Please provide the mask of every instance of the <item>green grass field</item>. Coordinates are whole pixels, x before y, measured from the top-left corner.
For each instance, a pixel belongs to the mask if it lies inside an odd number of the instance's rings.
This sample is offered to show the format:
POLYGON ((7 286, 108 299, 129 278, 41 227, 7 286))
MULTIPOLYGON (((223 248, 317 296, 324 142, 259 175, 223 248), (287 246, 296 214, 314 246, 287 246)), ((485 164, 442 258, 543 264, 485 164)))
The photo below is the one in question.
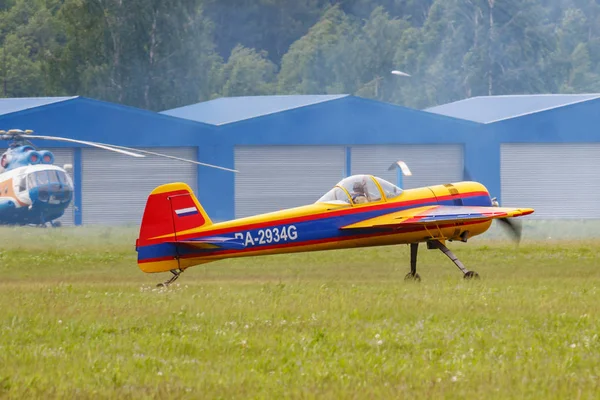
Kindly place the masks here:
POLYGON ((440 251, 419 251, 420 283, 402 281, 409 268, 409 247, 400 246, 224 261, 191 268, 168 290, 153 287, 168 276, 164 274, 145 275, 136 267, 134 245, 136 231, 132 228, 66 228, 62 229, 0 228, 0 398, 360 398, 583 399, 600 397, 600 239, 546 239, 547 229, 529 230, 540 234, 523 242, 519 249, 492 232, 491 239, 449 245, 465 264, 483 277, 479 281, 464 282, 455 266, 440 251))

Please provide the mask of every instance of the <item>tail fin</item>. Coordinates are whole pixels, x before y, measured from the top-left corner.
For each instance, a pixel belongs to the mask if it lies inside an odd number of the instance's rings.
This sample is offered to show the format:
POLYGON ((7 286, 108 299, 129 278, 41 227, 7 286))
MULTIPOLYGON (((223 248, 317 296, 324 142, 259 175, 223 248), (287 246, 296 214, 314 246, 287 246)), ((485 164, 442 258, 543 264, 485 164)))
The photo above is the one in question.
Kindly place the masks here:
POLYGON ((136 247, 138 251, 138 264, 144 272, 159 272, 179 268, 179 264, 176 243, 178 234, 191 229, 212 225, 210 219, 187 184, 179 182, 162 185, 154 189, 149 196, 145 208, 136 247))

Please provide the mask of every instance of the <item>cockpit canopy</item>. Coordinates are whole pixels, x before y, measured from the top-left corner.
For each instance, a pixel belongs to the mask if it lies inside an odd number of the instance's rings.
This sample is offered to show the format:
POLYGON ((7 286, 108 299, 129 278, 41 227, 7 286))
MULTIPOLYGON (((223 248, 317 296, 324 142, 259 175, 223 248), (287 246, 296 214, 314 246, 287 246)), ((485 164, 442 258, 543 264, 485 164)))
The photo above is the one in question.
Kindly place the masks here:
POLYGON ((42 170, 33 171, 26 174, 22 174, 15 177, 15 191, 18 193, 24 192, 33 188, 46 185, 58 184, 63 186, 66 190, 72 190, 73 186, 73 183, 71 179, 64 171, 56 169, 44 169, 42 170))
POLYGON ((369 175, 353 175, 342 180, 332 189, 320 198, 316 203, 350 204, 354 205, 375 202, 386 201, 396 197, 402 193, 402 189, 391 183, 380 178, 369 175))

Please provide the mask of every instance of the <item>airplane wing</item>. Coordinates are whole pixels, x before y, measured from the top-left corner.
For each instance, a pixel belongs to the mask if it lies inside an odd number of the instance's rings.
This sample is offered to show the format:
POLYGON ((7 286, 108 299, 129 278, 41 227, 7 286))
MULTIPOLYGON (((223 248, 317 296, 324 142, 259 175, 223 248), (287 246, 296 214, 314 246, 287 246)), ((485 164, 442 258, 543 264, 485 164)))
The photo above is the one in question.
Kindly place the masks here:
POLYGON ((527 208, 485 207, 473 206, 425 206, 392 213, 369 219, 340 228, 342 229, 389 228, 411 225, 436 225, 441 223, 471 221, 476 220, 485 220, 499 218, 516 217, 531 214, 535 210, 527 208))
POLYGON ((240 240, 232 238, 226 237, 220 237, 214 236, 212 237, 200 238, 173 242, 173 243, 182 244, 194 247, 194 248, 207 249, 221 248, 222 249, 244 249, 244 243, 240 240))

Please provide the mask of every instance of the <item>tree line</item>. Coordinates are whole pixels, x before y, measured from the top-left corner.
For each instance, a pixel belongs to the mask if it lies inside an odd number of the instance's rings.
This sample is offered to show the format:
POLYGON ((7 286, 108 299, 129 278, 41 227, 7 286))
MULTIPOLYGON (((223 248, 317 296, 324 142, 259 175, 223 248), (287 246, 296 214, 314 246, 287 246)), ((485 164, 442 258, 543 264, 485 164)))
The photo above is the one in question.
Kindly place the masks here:
POLYGON ((422 108, 474 96, 511 94, 600 92, 600 4, 595 0, 0 0, 0 41, 1 45, 0 92, 2 97, 23 97, 80 95, 157 111, 225 96, 288 94, 331 94, 347 93, 418 108, 422 108), (410 73, 410 78, 389 74, 395 69, 410 73))

